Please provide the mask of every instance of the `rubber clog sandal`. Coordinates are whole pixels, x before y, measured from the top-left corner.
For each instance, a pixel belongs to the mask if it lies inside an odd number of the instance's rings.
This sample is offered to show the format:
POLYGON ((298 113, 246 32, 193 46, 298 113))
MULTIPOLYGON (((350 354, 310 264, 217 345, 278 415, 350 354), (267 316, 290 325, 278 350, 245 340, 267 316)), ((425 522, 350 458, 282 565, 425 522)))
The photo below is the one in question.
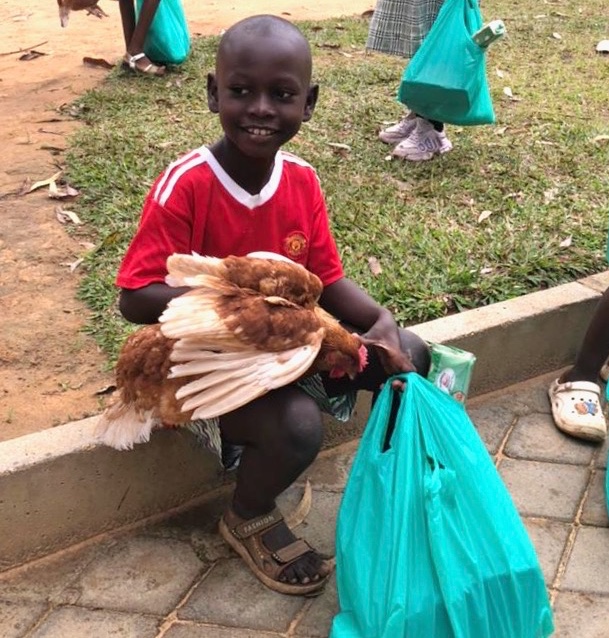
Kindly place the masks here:
POLYGON ((146 53, 142 52, 132 56, 128 52, 124 56, 122 65, 123 69, 132 71, 137 74, 159 77, 165 75, 166 68, 163 66, 159 66, 151 62, 144 67, 140 67, 136 64, 141 60, 146 57, 146 53))
POLYGON ((600 400, 601 390, 597 384, 585 381, 579 381, 560 383, 557 378, 551 385, 548 391, 553 418, 557 428, 566 433, 575 437, 601 443, 606 437, 607 433, 607 424, 601 408, 600 400))
POLYGON ((279 579, 283 571, 306 554, 315 550, 304 540, 298 539, 287 546, 273 552, 265 547, 262 541, 262 535, 271 528, 285 521, 278 508, 269 513, 252 519, 242 520, 230 509, 223 514, 219 524, 219 532, 226 542, 235 550, 258 579, 269 588, 282 594, 310 596, 320 595, 334 569, 335 559, 324 559, 319 573, 319 579, 311 582, 294 584, 280 581, 279 579))

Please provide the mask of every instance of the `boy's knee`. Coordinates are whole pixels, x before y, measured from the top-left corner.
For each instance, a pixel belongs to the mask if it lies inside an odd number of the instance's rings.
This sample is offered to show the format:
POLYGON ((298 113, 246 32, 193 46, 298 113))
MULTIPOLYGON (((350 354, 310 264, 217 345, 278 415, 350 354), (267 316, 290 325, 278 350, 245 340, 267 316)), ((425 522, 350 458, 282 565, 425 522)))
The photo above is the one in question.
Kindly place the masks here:
POLYGON ((279 429, 277 433, 287 453, 305 458, 314 458, 320 450, 323 440, 323 423, 321 413, 319 408, 312 398, 306 395, 296 395, 284 407, 280 416, 279 429))
POLYGON ((408 354, 418 373, 422 376, 426 377, 429 370, 431 360, 429 347, 425 341, 417 335, 410 331, 401 328, 399 331, 401 350, 408 354))

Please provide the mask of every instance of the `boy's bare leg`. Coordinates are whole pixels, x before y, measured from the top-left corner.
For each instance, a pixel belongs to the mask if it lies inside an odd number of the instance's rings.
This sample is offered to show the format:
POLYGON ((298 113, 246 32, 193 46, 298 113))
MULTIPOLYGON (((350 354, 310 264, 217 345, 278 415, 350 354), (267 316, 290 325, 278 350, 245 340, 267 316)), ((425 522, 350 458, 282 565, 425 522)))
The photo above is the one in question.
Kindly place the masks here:
POLYGON ((559 382, 574 381, 590 381, 598 384, 598 375, 609 354, 609 289, 607 289, 601 298, 586 332, 573 367, 562 375, 559 382))
MULTIPOLYGON (((276 498, 297 479, 316 457, 322 444, 323 426, 320 411, 313 399, 296 387, 285 387, 272 392, 229 414, 221 417, 220 426, 223 438, 230 443, 245 446, 237 472, 236 487, 233 498, 233 510, 241 519, 251 519, 271 512, 275 507, 276 498)), ((307 583, 318 579, 323 560, 317 553, 311 551, 281 573, 281 581, 289 583, 307 583)), ((278 551, 297 539, 284 522, 263 533, 262 542, 270 551, 278 551)))
POLYGON ((119 6, 126 50, 128 50, 135 28, 135 9, 134 0, 119 0, 119 6))

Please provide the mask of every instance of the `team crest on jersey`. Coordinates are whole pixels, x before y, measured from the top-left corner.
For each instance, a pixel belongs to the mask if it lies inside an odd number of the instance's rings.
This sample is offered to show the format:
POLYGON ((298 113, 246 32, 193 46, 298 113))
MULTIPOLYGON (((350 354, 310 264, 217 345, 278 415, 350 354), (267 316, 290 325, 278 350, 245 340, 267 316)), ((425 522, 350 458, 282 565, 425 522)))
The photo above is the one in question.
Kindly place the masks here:
POLYGON ((284 248, 286 253, 290 258, 295 259, 305 254, 307 247, 307 239, 303 233, 299 232, 293 232, 284 239, 284 248))

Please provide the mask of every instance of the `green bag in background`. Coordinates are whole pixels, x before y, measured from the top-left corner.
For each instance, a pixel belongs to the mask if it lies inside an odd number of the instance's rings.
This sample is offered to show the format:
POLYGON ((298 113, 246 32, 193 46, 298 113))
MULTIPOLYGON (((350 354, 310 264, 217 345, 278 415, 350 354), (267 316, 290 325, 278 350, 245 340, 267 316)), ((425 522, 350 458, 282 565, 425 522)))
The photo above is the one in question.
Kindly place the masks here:
POLYGON ((398 92, 398 100, 407 106, 414 112, 428 119, 456 125, 478 125, 494 123, 495 117, 486 73, 485 50, 475 43, 472 36, 482 25, 482 18, 477 0, 445 0, 432 27, 406 68, 398 92))
POLYGON ((388 380, 375 403, 353 463, 338 513, 336 539, 337 583, 340 611, 334 618, 329 638, 545 638, 553 632, 553 621, 546 588, 533 545, 492 460, 462 405, 415 373, 397 376, 406 381, 393 431, 387 450, 384 444, 395 391, 388 380))
MULTIPOLYGON (((181 65, 186 59, 190 50, 190 36, 186 19, 181 0, 161 0, 159 4, 144 44, 144 51, 149 58, 156 63, 181 65)), ((139 16, 143 0, 137 0, 136 7, 136 15, 139 16)))

